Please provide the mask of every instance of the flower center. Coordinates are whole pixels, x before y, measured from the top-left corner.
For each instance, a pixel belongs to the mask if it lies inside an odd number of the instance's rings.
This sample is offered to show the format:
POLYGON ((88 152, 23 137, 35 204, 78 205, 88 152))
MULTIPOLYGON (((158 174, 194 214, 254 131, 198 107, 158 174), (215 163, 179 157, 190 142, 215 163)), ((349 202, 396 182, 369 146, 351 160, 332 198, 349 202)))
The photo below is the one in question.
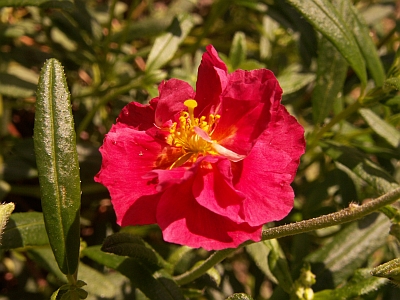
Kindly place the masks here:
POLYGON ((194 161, 198 158, 199 155, 205 155, 209 154, 214 155, 218 154, 212 146, 213 141, 207 140, 200 135, 204 135, 209 138, 211 136, 216 124, 220 118, 220 115, 209 114, 207 122, 205 115, 198 118, 194 118, 194 110, 198 103, 192 99, 184 101, 184 105, 188 108, 188 112, 183 111, 180 115, 179 122, 174 122, 169 130, 170 134, 167 139, 167 143, 175 147, 181 148, 183 155, 170 167, 172 168, 181 165, 189 160, 194 161))

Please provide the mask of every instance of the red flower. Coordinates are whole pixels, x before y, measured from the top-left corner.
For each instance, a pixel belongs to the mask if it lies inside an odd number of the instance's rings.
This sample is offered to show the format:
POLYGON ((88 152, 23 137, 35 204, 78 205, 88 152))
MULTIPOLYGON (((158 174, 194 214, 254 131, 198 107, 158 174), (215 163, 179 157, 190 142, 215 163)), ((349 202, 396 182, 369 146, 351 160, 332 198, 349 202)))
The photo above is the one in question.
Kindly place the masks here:
POLYGON ((198 79, 195 93, 188 83, 175 79, 163 82, 159 87, 159 97, 152 99, 147 106, 132 101, 123 110, 107 135, 100 150, 103 158, 102 167, 95 179, 109 189, 120 226, 158 223, 166 241, 210 250, 235 247, 247 240, 260 241, 262 224, 284 218, 293 206, 294 194, 291 185, 305 146, 303 129, 280 103, 282 91, 273 73, 265 69, 250 71, 238 70, 230 74, 211 44, 204 55, 198 71, 198 79))

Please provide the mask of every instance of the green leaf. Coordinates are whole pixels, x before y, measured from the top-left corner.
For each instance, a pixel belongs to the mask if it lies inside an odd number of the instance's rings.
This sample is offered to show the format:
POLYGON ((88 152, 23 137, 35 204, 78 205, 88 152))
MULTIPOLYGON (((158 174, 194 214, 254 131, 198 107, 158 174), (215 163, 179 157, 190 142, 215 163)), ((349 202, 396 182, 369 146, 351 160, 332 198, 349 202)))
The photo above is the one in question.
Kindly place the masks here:
POLYGON ((370 35, 369 29, 362 17, 354 6, 350 0, 341 0, 341 10, 342 16, 348 23, 352 31, 367 65, 368 70, 375 82, 376 86, 382 86, 385 79, 385 71, 382 64, 378 54, 377 49, 370 35))
POLYGON ((368 124, 376 133, 387 141, 391 145, 395 148, 400 147, 400 132, 394 127, 383 120, 371 110, 366 108, 363 108, 358 111, 364 119, 368 124))
POLYGON ((74 5, 74 4, 73 0, 0 0, 0 7, 4 7, 9 6, 13 7, 30 6, 39 6, 45 8, 54 8, 69 9, 67 10, 73 9, 74 5))
POLYGON ((229 55, 229 59, 233 70, 232 71, 237 69, 246 59, 247 51, 246 41, 246 37, 244 33, 242 32, 236 32, 234 36, 232 44, 229 55))
POLYGON ((316 275, 317 281, 315 285, 316 290, 323 288, 334 288, 348 279, 354 272, 358 268, 362 266, 371 254, 385 243, 388 235, 388 230, 390 223, 386 216, 379 214, 372 214, 359 221, 351 224, 334 236, 333 240, 321 248, 306 257, 306 261, 311 263, 312 267, 312 272, 316 275))
POLYGON ((363 86, 365 86, 367 81, 367 77, 364 59, 362 55, 355 39, 350 30, 346 25, 346 23, 338 13, 332 3, 328 0, 311 0, 307 1, 299 0, 286 0, 294 7, 311 23, 313 27, 324 35, 336 47, 356 73, 360 80, 363 86))
POLYGON ((11 249, 30 246, 37 246, 48 245, 49 243, 45 227, 43 218, 43 214, 38 212, 27 212, 25 213, 15 213, 11 215, 9 220, 4 230, 2 241, 0 245, 0 249, 11 249))
POLYGON ((267 277, 269 280, 275 284, 278 284, 278 280, 276 278, 272 273, 269 267, 268 261, 268 257, 270 250, 270 248, 263 242, 259 242, 261 243, 254 243, 246 246, 246 250, 249 255, 250 255, 257 266, 267 277))
POLYGON ((283 90, 284 96, 295 92, 303 88, 315 80, 315 75, 311 73, 301 73, 301 66, 297 64, 292 64, 282 71, 278 77, 278 81, 280 85, 283 90))
POLYGON ((63 274, 75 274, 79 260, 80 232, 79 214, 80 206, 80 181, 78 160, 76 148, 76 140, 70 102, 70 97, 61 63, 54 59, 50 59, 45 62, 40 75, 37 94, 34 134, 34 144, 41 190, 43 215, 48 236, 58 264, 63 274))
POLYGON ((194 24, 194 22, 191 15, 187 14, 183 14, 173 19, 172 23, 168 29, 166 33, 156 39, 151 50, 147 60, 146 71, 148 73, 155 70, 159 69, 165 65, 168 61, 172 59, 178 49, 178 47, 185 38, 190 31, 194 24))
POLYGON ((172 266, 168 263, 153 249, 143 241, 140 237, 127 233, 121 232, 108 236, 103 243, 101 250, 107 252, 122 256, 127 256, 132 258, 152 269, 156 270, 162 268, 166 268, 172 272, 172 266))
POLYGON ((236 293, 232 295, 225 299, 228 300, 252 300, 254 299, 250 296, 246 294, 242 293, 236 293))
POLYGON ((384 83, 384 87, 387 89, 393 89, 399 91, 400 89, 400 78, 396 77, 393 77, 386 79, 384 83))
POLYGON ((15 208, 15 204, 13 203, 7 203, 3 204, 0 204, 0 246, 5 227, 8 221, 11 214, 15 208))
POLYGON ((0 94, 11 97, 17 98, 22 97, 20 98, 25 98, 34 95, 36 86, 32 83, 25 80, 13 74, 4 73, 0 72, 0 94))
POLYGON ((397 284, 400 284, 400 258, 397 258, 376 267, 371 271, 371 275, 378 277, 386 278, 391 280, 392 281, 397 284))
POLYGON ((135 260, 131 258, 119 256, 103 252, 96 246, 86 248, 82 252, 82 254, 99 263, 116 270, 125 276, 129 278, 133 286, 134 286, 141 290, 148 298, 156 300, 184 300, 183 294, 180 294, 178 298, 175 288, 172 292, 166 283, 162 280, 160 281, 161 277, 156 279, 145 266, 139 263, 135 260))
POLYGON ((11 187, 6 181, 0 180, 0 201, 2 201, 7 195, 10 192, 11 188, 11 187))
POLYGON ((315 293, 313 300, 337 300, 358 299, 362 299, 359 297, 369 293, 376 290, 387 283, 386 279, 378 278, 371 277, 368 269, 358 269, 352 279, 345 285, 341 287, 337 288, 333 290, 325 290, 315 293))
POLYGON ((338 97, 340 92, 342 91, 347 72, 348 65, 342 55, 337 50, 330 41, 328 41, 325 37, 321 37, 318 44, 318 52, 317 67, 318 65, 316 84, 312 96, 313 117, 315 124, 323 123, 333 107, 334 102, 338 97))
MULTIPOLYGON (((85 284, 85 289, 92 295, 104 298, 114 298, 116 294, 116 289, 113 283, 104 275, 98 271, 85 264, 81 263, 79 265, 79 276, 80 280, 78 280, 77 286, 81 287, 85 284)), ((28 252, 29 257, 36 262, 36 263, 49 272, 53 273, 59 280, 66 284, 68 283, 66 276, 60 271, 56 262, 54 256, 50 247, 42 247, 38 248, 30 249, 28 252)))
POLYGON ((291 276, 286 258, 277 240, 273 238, 272 240, 268 240, 246 246, 246 251, 250 254, 257 265, 263 272, 272 282, 278 283, 281 288, 287 293, 290 293, 293 287, 293 281, 291 276))
POLYGON ((325 153, 341 165, 342 165, 342 170, 356 176, 366 182, 368 186, 374 189, 376 196, 384 194, 398 187, 399 185, 391 175, 368 159, 367 159, 365 155, 356 149, 348 147, 331 142, 320 143, 320 144, 325 153))

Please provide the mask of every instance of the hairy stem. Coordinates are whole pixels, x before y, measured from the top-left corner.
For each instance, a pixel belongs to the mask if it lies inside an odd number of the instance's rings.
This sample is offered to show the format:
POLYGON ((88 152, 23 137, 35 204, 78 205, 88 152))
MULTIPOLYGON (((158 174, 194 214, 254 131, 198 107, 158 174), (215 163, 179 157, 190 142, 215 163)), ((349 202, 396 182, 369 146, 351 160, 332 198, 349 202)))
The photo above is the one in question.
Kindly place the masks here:
MULTIPOLYGON (((400 199, 400 187, 389 192, 382 196, 362 205, 351 205, 347 208, 340 211, 319 217, 294 223, 289 224, 268 229, 263 231, 262 236, 262 240, 266 240, 288 236, 311 231, 323 228, 341 224, 359 219, 379 209, 400 199)), ((182 285, 190 282, 204 274, 212 267, 223 260, 238 249, 225 249, 214 253, 204 262, 204 263, 189 271, 174 278, 178 284, 182 285)), ((251 241, 248 241, 239 246, 239 248, 252 243, 251 241)))

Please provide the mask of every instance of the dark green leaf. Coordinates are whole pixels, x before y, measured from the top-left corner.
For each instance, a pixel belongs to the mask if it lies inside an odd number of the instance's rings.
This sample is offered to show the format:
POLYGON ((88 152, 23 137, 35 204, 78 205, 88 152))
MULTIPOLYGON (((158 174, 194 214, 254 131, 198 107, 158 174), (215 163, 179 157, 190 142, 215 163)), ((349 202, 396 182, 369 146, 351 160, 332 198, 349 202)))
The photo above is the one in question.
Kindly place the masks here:
POLYGON ((382 86, 385 79, 385 72, 381 61, 378 54, 377 49, 371 38, 368 26, 365 23, 362 17, 354 6, 350 0, 337 0, 341 2, 340 9, 343 18, 348 22, 349 26, 352 30, 353 34, 364 57, 368 70, 375 82, 376 86, 382 86))
POLYGON ((350 30, 346 25, 346 23, 329 0, 312 0, 308 1, 296 0, 286 0, 294 7, 312 24, 314 28, 322 33, 336 47, 356 73, 361 81, 363 86, 365 86, 367 81, 367 77, 364 59, 362 55, 355 39, 350 30))
POLYGON ((62 65, 56 59, 48 59, 42 69, 39 81, 37 95, 34 134, 34 143, 41 190, 43 215, 50 242, 60 269, 65 274, 75 274, 79 260, 80 232, 79 216, 80 204, 80 185, 79 168, 76 147, 76 140, 70 102, 70 97, 62 65))
POLYGON ((394 178, 384 170, 365 157, 365 155, 356 149, 330 142, 328 143, 320 143, 325 153, 337 162, 344 166, 350 174, 355 175, 367 183, 368 187, 372 187, 377 195, 381 195, 386 193, 399 186, 394 178))
POLYGON ((10 6, 14 7, 29 6, 40 6, 44 8, 55 8, 68 9, 72 9, 74 6, 73 0, 0 0, 0 7, 10 6))
POLYGON ((122 256, 128 256, 134 259, 152 269, 166 268, 172 271, 172 266, 168 263, 153 249, 149 246, 145 244, 143 240, 139 237, 128 233, 121 232, 108 236, 103 243, 101 250, 107 252, 122 256))
POLYGON ((106 253, 100 250, 100 247, 94 246, 96 247, 89 247, 83 250, 82 254, 99 263, 116 270, 131 280, 132 284, 143 292, 148 298, 156 300, 177 300, 184 299, 182 294, 178 297, 177 297, 175 288, 172 292, 162 280, 154 278, 149 270, 144 266, 133 259, 106 253))
POLYGON ((259 269, 266 275, 269 280, 275 284, 278 284, 278 281, 272 273, 269 267, 268 260, 268 254, 269 256, 270 249, 264 242, 260 242, 258 243, 254 243, 247 246, 246 245, 246 250, 256 264, 259 269))
POLYGON ((48 245, 49 241, 46 232, 42 213, 34 212, 27 212, 25 213, 15 213, 11 215, 9 221, 6 226, 4 232, 0 246, 0 249, 12 249, 22 247, 31 246, 35 246, 48 245))
POLYGON ((328 41, 325 37, 321 37, 318 44, 318 52, 317 67, 318 65, 316 84, 312 95, 313 117, 315 124, 323 123, 333 107, 334 101, 339 97, 339 93, 342 91, 347 72, 348 66, 345 59, 337 50, 330 41, 328 41))
POLYGON ((388 219, 382 214, 372 214, 357 222, 352 223, 336 235, 333 240, 315 252, 306 257, 306 261, 310 262, 312 266, 312 272, 316 275, 317 281, 315 286, 317 290, 323 288, 333 288, 347 280, 355 270, 363 265, 367 259, 374 251, 385 243, 388 235, 388 230, 390 223, 388 219))
POLYGON ((171 24, 166 33, 156 39, 151 50, 147 60, 146 72, 150 73, 150 72, 158 69, 165 65, 168 61, 172 59, 178 49, 178 47, 185 38, 190 31, 194 24, 194 22, 191 15, 187 14, 183 14, 173 20, 172 24, 171 24))
POLYGON ((368 269, 358 269, 352 279, 345 285, 339 288, 335 288, 334 290, 325 290, 315 293, 313 300, 337 300, 358 299, 362 296, 376 290, 383 285, 385 285, 387 281, 384 279, 371 277, 368 269))

